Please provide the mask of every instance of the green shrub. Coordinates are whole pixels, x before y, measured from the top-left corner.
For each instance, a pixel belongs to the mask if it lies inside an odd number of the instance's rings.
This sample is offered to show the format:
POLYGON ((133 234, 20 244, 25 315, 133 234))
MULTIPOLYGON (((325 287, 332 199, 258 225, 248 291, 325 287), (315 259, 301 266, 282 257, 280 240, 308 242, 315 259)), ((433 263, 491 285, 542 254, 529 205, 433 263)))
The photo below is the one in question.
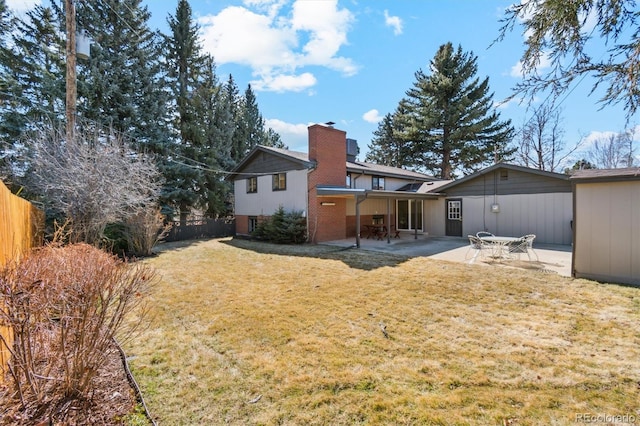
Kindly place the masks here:
POLYGON ((307 232, 306 225, 306 220, 301 211, 293 211, 287 212, 281 205, 276 212, 270 217, 260 222, 252 234, 254 237, 279 244, 292 244, 290 243, 300 244, 306 241, 307 232))

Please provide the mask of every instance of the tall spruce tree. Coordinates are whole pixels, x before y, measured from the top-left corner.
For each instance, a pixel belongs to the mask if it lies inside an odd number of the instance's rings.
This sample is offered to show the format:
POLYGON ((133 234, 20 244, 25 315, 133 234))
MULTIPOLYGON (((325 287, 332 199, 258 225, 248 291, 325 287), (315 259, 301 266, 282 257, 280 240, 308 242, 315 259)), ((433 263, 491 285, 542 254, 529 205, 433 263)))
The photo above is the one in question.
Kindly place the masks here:
MULTIPOLYGON (((7 12, 1 13, 4 29, 12 28, 10 33, 3 34, 3 45, 1 49, 2 77, 2 101, 0 105, 0 134, 3 141, 2 151, 13 157, 7 160, 8 165, 22 176, 26 171, 26 153, 29 147, 23 144, 23 135, 25 131, 56 123, 64 119, 65 103, 65 42, 61 26, 62 12, 55 7, 45 7, 38 5, 20 17, 6 22, 7 12)), ((19 181, 21 176, 13 176, 19 181)))
POLYGON ((264 120, 259 110, 255 94, 249 84, 245 91, 242 104, 241 121, 244 128, 245 137, 244 144, 241 149, 242 157, 243 157, 252 149, 257 145, 264 143, 265 137, 264 120))
POLYGON ((229 170, 234 166, 231 157, 231 142, 234 129, 231 118, 231 114, 223 97, 223 92, 215 71, 215 62, 213 57, 206 55, 202 81, 195 98, 199 120, 204 132, 204 143, 200 160, 207 167, 204 176, 204 181, 199 193, 201 204, 207 216, 213 218, 227 215, 230 209, 229 204, 231 189, 230 183, 226 179, 225 171, 229 170))
POLYGON ((85 30, 93 40, 90 60, 78 62, 78 114, 92 122, 108 125, 132 138, 140 147, 152 152, 168 155, 169 125, 167 106, 168 99, 161 62, 161 45, 159 35, 148 27, 150 14, 146 6, 141 6, 141 0, 88 0, 77 3, 77 24, 79 30, 85 30))
POLYGON ((14 63, 16 56, 10 46, 10 36, 14 29, 15 21, 6 4, 6 0, 0 0, 0 175, 3 179, 12 174, 11 165, 12 160, 13 142, 17 133, 19 132, 23 124, 22 116, 14 112, 20 103, 20 95, 19 88, 14 75, 14 63))
POLYGON ((282 140, 280 135, 273 129, 269 127, 266 131, 263 141, 260 144, 271 147, 284 149, 288 149, 288 146, 284 144, 282 140))
POLYGON ((411 144, 407 137, 407 124, 405 120, 408 116, 406 101, 402 100, 399 104, 394 114, 387 114, 379 124, 378 128, 374 133, 374 137, 368 147, 369 151, 366 157, 367 161, 389 166, 401 168, 409 168, 413 167, 415 162, 411 149, 411 144))
POLYGON ((460 46, 455 50, 450 42, 440 47, 430 64, 431 75, 420 70, 416 72, 413 87, 407 91, 405 100, 408 110, 402 119, 411 124, 408 134, 418 166, 444 179, 453 179, 459 171, 465 174, 475 171, 493 161, 496 157, 507 158, 515 150, 507 148, 514 131, 509 120, 501 121, 492 101, 493 94, 489 94, 489 81, 488 77, 481 81, 477 78, 477 58, 471 53, 465 53, 460 46))
POLYGON ((201 167, 195 165, 194 160, 202 161, 206 134, 194 98, 201 85, 201 71, 206 64, 198 39, 198 25, 193 22, 191 8, 186 0, 179 0, 175 15, 167 18, 170 34, 164 37, 165 43, 167 79, 173 102, 174 127, 178 134, 171 148, 171 155, 165 165, 165 176, 167 182, 163 196, 165 203, 175 206, 179 213, 181 223, 185 223, 188 216, 193 208, 202 203, 198 196, 204 184, 205 173, 201 167))

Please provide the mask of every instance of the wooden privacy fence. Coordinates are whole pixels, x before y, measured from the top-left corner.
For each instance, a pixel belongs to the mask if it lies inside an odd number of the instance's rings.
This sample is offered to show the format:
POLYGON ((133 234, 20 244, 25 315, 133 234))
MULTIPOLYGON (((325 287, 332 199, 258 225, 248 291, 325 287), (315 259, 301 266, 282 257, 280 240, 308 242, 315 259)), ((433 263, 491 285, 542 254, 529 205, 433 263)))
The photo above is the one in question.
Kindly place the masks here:
MULTIPOLYGON (((0 180, 0 268, 4 267, 11 262, 18 261, 20 257, 32 248, 36 246, 42 245, 44 232, 44 213, 29 202, 11 193, 5 185, 0 180)), ((10 353, 3 340, 11 343, 13 339, 10 328, 0 322, 0 335, 4 338, 0 340, 0 383, 3 382, 10 353)), ((0 309, 4 309, 3 302, 0 309)))
POLYGON ((168 242, 194 239, 201 238, 211 238, 233 236, 235 235, 235 219, 228 218, 218 219, 211 219, 204 218, 200 219, 188 220, 185 224, 175 221, 164 240, 168 242))

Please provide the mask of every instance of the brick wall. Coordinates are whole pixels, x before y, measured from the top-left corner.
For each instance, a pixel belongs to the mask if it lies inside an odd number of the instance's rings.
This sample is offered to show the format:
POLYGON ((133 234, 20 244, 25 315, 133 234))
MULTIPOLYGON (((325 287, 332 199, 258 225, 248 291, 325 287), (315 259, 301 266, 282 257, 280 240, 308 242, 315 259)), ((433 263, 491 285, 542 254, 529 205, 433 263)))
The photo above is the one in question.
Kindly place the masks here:
POLYGON ((317 186, 345 186, 346 178, 346 132, 330 127, 316 124, 308 127, 309 147, 309 160, 316 162, 316 167, 309 175, 308 183, 309 187, 309 206, 308 210, 309 230, 309 236, 312 243, 346 238, 346 199, 336 198, 318 197, 316 191, 317 186), (322 202, 329 203, 334 203, 334 205, 321 205, 322 202))

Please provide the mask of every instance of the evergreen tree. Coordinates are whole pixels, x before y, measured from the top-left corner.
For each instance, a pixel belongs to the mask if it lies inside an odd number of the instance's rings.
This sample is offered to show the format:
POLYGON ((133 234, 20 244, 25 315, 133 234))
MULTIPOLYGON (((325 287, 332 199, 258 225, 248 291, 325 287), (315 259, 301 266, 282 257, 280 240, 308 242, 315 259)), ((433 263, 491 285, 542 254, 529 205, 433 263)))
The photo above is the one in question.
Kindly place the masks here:
POLYGON ((374 133, 374 137, 371 143, 368 147, 369 151, 365 160, 379 164, 401 168, 408 168, 414 165, 414 160, 410 145, 407 139, 406 134, 407 129, 404 120, 407 116, 406 101, 401 101, 398 107, 393 115, 387 114, 379 124, 377 129, 374 133))
POLYGON ((194 97, 201 84, 201 70, 205 64, 205 58, 202 54, 198 39, 198 26, 193 22, 191 8, 186 0, 179 0, 175 16, 169 16, 167 20, 171 31, 169 36, 164 36, 165 44, 167 79, 173 102, 174 127, 178 133, 175 143, 171 145, 172 155, 179 156, 178 161, 168 161, 165 166, 166 188, 163 195, 164 202, 177 207, 181 223, 185 223, 188 216, 194 206, 202 203, 198 196, 204 184, 205 172, 189 160, 202 159, 205 142, 205 134, 194 97))
POLYGON ((280 135, 274 130, 272 128, 268 128, 265 133, 264 138, 261 144, 267 146, 271 147, 284 149, 288 149, 288 146, 284 144, 282 140, 280 135))
POLYGON ((241 146, 242 158, 252 149, 257 145, 262 144, 265 139, 264 120, 259 110, 256 97, 250 85, 249 84, 245 91, 242 104, 241 122, 244 128, 245 137, 244 144, 241 146))
POLYGON ((605 87, 605 93, 600 100, 604 105, 623 103, 629 119, 640 109, 640 92, 637 87, 640 76, 640 56, 638 52, 638 32, 640 17, 636 3, 617 0, 576 0, 570 1, 555 0, 551 1, 529 1, 515 2, 505 10, 502 27, 497 41, 503 40, 507 33, 518 27, 518 34, 525 34, 524 50, 521 61, 524 80, 515 87, 513 96, 529 94, 532 101, 535 95, 548 90, 557 96, 569 89, 574 81, 582 81, 587 74, 594 77, 592 88, 605 87), (607 54, 599 54, 600 43, 591 43, 592 38, 604 43, 607 54), (550 63, 543 69, 539 66, 542 59, 550 63))
POLYGON ((161 62, 161 44, 158 34, 149 30, 148 23, 150 15, 146 6, 141 6, 141 0, 88 0, 77 3, 77 28, 86 30, 93 40, 90 60, 78 62, 78 113, 91 122, 110 126, 132 138, 140 147, 155 153, 170 155, 167 145, 169 140, 168 99, 161 62))
POLYGON ((476 77, 477 69, 477 58, 471 53, 464 53, 460 46, 455 50, 450 42, 441 46, 430 64, 431 76, 420 70, 416 72, 413 87, 406 92, 407 113, 402 119, 411 124, 408 134, 418 166, 444 179, 454 178, 457 172, 470 173, 482 167, 497 157, 504 158, 512 154, 513 150, 506 148, 514 132, 509 120, 502 122, 492 103, 493 94, 489 94, 488 77, 481 81, 476 77))
POLYGON ((218 81, 215 71, 215 63, 213 57, 206 55, 202 82, 197 93, 196 100, 198 105, 196 109, 199 113, 199 121, 204 128, 205 140, 200 161, 207 166, 204 175, 204 183, 201 188, 200 195, 206 215, 210 217, 226 216, 229 212, 229 200, 232 189, 223 172, 231 169, 234 163, 231 158, 231 147, 234 128, 232 121, 232 116, 224 97, 224 93, 218 81))
MULTIPOLYGON (((0 110, 0 136, 3 141, 2 152, 11 154, 14 158, 7 159, 8 164, 21 175, 25 175, 27 166, 24 160, 28 146, 23 144, 22 137, 26 130, 40 128, 64 119, 65 101, 65 45, 60 26, 62 14, 60 10, 50 7, 36 6, 21 18, 7 20, 8 14, 0 12, 3 29, 7 31, 12 27, 11 34, 3 34, 1 52, 2 71, 1 75, 2 95, 0 110)), ((21 176, 14 176, 19 180, 21 176)))
POLYGON ((7 7, 5 0, 0 0, 0 177, 4 177, 12 173, 11 168, 11 162, 12 142, 22 126, 21 115, 13 113, 19 104, 20 95, 19 90, 14 74, 14 62, 16 57, 10 46, 9 40, 15 24, 14 18, 7 7))
POLYGON ((230 115, 233 131, 231 135, 231 140, 230 153, 233 163, 236 164, 245 156, 244 148, 247 135, 246 127, 242 121, 242 100, 235 82, 232 75, 230 74, 227 81, 223 87, 222 101, 226 104, 223 107, 230 115))

